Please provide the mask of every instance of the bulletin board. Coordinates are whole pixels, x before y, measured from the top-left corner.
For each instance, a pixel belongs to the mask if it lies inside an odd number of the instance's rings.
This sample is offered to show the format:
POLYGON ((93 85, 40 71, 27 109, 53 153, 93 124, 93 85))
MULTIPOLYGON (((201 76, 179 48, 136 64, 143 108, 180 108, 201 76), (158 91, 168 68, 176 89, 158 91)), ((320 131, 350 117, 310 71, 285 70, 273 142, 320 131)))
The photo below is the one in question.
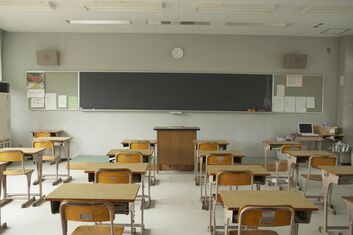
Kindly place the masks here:
POLYGON ((78 87, 78 79, 79 73, 77 72, 36 71, 28 71, 26 76, 27 86, 27 92, 28 108, 31 110, 78 110, 79 106, 78 87))
POLYGON ((324 82, 323 75, 312 75, 290 74, 274 74, 273 79, 273 87, 272 110, 273 112, 294 113, 308 113, 323 112, 323 92, 324 82))

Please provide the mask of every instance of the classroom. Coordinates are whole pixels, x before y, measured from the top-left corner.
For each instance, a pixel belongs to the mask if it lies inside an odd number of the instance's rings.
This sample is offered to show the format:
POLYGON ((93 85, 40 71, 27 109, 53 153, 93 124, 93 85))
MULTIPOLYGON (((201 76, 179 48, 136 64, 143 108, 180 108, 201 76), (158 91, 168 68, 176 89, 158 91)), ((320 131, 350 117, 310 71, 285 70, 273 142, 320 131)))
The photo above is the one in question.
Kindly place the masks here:
POLYGON ((74 0, 0 0, 0 234, 116 234, 174 235, 297 234, 353 234, 353 53, 353 4, 351 0, 271 0, 74 0))

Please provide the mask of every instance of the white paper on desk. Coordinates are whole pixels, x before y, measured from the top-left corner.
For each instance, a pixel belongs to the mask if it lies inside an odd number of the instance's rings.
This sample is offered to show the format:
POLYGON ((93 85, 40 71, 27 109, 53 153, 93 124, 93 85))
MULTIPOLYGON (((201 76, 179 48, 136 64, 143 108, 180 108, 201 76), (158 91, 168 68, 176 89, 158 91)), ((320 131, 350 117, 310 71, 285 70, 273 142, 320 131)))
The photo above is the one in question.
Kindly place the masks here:
POLYGON ((284 96, 285 108, 285 112, 295 112, 295 97, 293 96, 286 96, 285 98, 284 96))
POLYGON ((284 112, 284 97, 282 96, 274 96, 272 99, 272 108, 273 112, 284 112))
POLYGON ((299 113, 305 113, 307 110, 306 111, 307 107, 307 101, 306 97, 296 97, 296 106, 295 104, 296 109, 295 111, 299 113))
POLYGON ((49 109, 51 110, 56 109, 56 93, 46 93, 45 96, 45 109, 49 109))
POLYGON ((43 89, 27 89, 27 97, 30 98, 44 98, 45 94, 45 90, 43 89))
POLYGON ((315 97, 307 97, 307 108, 315 108, 315 97))
POLYGON ((33 108, 44 108, 45 103, 44 102, 44 98, 31 98, 31 103, 30 107, 33 108))
POLYGON ((287 75, 286 80, 286 86, 289 87, 302 87, 303 85, 303 76, 300 74, 289 74, 291 75, 287 75))
POLYGON ((67 108, 67 96, 65 95, 59 95, 58 98, 58 108, 67 108))
POLYGON ((285 94, 285 85, 277 85, 277 89, 276 96, 284 96, 285 94))

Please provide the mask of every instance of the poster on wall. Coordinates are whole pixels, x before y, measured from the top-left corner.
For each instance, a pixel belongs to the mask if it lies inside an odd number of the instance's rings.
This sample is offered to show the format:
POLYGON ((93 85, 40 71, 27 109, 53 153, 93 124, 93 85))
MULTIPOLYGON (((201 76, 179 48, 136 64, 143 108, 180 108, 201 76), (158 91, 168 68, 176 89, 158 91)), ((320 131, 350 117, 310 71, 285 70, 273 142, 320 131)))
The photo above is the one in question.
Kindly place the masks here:
POLYGON ((45 87, 45 73, 43 72, 28 72, 27 75, 27 89, 44 89, 45 87))

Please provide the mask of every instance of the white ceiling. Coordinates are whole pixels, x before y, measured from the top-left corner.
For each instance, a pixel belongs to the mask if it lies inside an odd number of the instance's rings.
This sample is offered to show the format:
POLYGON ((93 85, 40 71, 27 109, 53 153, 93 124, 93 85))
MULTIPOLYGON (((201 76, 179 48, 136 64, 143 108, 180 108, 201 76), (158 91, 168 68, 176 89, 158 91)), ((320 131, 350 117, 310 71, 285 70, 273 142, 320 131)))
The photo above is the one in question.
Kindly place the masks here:
MULTIPOLYGON (((83 3, 88 1, 76 0, 51 0, 55 5, 55 11, 0 11, 0 28, 7 31, 14 32, 102 32, 129 33, 176 33, 199 34, 232 34, 255 35, 280 35, 303 36, 333 36, 330 34, 322 34, 321 32, 336 28, 349 30, 341 34, 332 34, 335 36, 353 34, 353 14, 307 14, 303 13, 303 9, 307 6, 313 4, 327 5, 332 4, 341 4, 353 6, 353 0, 269 0, 265 1, 253 0, 240 1, 236 0, 213 0, 212 2, 231 3, 267 3, 276 4, 276 8, 273 12, 267 13, 246 13, 212 12, 197 12, 193 7, 195 3, 206 2, 211 2, 203 0, 162 0, 164 4, 163 10, 159 12, 89 12, 84 9, 83 3), (70 25, 65 20, 84 20, 131 20, 131 25, 70 25), (210 25, 203 26, 173 25, 148 25, 144 22, 148 20, 173 20, 196 21, 205 21, 210 22, 210 25), (288 27, 281 28, 258 26, 254 27, 244 26, 226 26, 225 23, 229 21, 239 23, 259 23, 278 24, 289 23, 288 27), (320 23, 325 23, 317 28, 313 27, 320 23)), ((330 30, 327 32, 340 32, 343 30, 330 30)))

